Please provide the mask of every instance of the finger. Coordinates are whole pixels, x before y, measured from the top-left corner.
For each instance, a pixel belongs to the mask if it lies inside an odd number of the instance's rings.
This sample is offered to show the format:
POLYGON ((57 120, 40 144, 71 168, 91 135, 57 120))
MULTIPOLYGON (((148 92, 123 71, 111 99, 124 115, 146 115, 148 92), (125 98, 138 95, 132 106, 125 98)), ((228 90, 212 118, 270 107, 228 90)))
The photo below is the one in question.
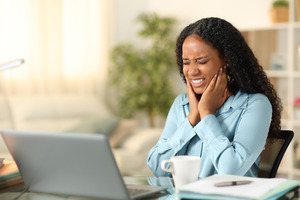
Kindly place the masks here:
POLYGON ((192 88, 191 87, 190 83, 187 77, 185 77, 188 89, 192 88))
POLYGON ((223 96, 223 99, 226 99, 228 94, 228 90, 229 89, 225 88, 223 96))
POLYGON ((213 91, 215 87, 218 77, 218 76, 216 73, 211 80, 208 86, 206 87, 208 88, 204 91, 208 90, 206 91, 213 91))
POLYGON ((191 83, 187 80, 186 82, 187 86, 187 93, 189 101, 194 101, 196 99, 196 95, 192 87, 191 83))
POLYGON ((187 78, 186 77, 187 87, 188 93, 193 93, 193 90, 190 82, 189 82, 187 78))
POLYGON ((218 74, 218 78, 217 83, 222 83, 225 79, 226 81, 226 75, 224 67, 221 67, 219 70, 218 74))
POLYGON ((222 68, 220 68, 217 81, 216 84, 216 88, 222 91, 223 92, 226 87, 227 89, 227 76, 225 72, 225 70, 222 66, 222 68))

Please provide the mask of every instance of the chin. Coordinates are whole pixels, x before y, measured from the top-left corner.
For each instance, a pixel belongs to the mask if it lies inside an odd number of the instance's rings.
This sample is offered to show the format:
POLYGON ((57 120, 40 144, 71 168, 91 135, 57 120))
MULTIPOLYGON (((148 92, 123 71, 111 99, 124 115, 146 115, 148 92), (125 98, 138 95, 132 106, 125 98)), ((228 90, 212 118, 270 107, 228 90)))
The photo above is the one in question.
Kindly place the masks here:
POLYGON ((204 90, 200 89, 202 90, 198 89, 194 89, 195 94, 200 95, 204 93, 204 90))

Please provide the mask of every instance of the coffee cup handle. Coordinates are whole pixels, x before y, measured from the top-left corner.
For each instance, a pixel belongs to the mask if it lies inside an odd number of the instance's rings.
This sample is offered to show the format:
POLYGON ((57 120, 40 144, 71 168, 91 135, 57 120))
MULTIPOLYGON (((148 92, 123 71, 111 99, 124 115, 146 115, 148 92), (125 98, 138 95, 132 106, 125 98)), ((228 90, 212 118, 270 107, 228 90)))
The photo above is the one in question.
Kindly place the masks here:
POLYGON ((161 163, 161 168, 163 171, 173 173, 172 161, 170 160, 163 160, 161 163), (170 163, 170 167, 168 168, 166 168, 166 164, 169 163, 170 163))

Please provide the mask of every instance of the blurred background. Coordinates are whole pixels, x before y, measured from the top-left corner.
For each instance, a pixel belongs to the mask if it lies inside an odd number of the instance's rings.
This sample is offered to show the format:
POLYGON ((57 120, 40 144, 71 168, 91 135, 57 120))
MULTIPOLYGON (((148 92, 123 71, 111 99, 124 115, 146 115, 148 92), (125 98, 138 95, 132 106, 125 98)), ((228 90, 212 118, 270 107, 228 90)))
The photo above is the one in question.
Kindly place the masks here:
MULTIPOLYGON (((146 165, 147 153, 156 142, 162 131, 168 110, 176 95, 186 91, 185 85, 177 70, 174 51, 176 37, 184 27, 204 17, 220 17, 226 19, 239 29, 242 33, 275 86, 284 104, 283 121, 283 129, 293 129, 296 135, 279 173, 290 178, 300 178, 300 154, 298 148, 300 137, 300 106, 297 100, 300 95, 299 85, 300 79, 300 31, 299 0, 278 1, 268 0, 209 0, 162 0, 5 0, 0 0, 0 64, 19 58, 25 59, 25 63, 20 67, 0 72, 0 129, 11 129, 79 133, 103 133, 109 137, 113 151, 122 174, 127 175, 140 175, 151 174, 146 165)), ((0 157, 12 159, 3 141, 0 139, 0 157)))

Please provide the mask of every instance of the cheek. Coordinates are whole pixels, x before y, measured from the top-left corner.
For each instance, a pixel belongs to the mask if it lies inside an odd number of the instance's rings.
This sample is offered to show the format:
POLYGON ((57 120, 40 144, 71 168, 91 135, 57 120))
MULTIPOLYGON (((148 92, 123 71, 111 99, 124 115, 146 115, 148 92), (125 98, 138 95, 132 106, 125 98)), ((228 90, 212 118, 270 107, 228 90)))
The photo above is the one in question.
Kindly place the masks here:
POLYGON ((187 67, 183 67, 183 73, 186 77, 187 75, 187 71, 188 71, 187 67))
POLYGON ((207 73, 211 75, 211 76, 215 76, 213 75, 218 74, 220 67, 215 67, 220 65, 214 64, 208 67, 207 68, 207 73))

